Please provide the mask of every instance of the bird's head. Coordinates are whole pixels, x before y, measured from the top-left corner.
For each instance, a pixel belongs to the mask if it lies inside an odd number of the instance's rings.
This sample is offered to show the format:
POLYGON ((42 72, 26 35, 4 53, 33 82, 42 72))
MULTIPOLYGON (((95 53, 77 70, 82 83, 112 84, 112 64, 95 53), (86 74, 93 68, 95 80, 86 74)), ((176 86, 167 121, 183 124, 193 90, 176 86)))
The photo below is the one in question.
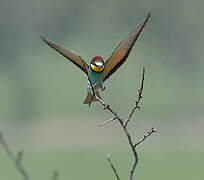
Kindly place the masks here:
POLYGON ((92 70, 96 72, 100 72, 104 70, 104 63, 103 58, 99 56, 95 56, 91 61, 90 66, 92 70))

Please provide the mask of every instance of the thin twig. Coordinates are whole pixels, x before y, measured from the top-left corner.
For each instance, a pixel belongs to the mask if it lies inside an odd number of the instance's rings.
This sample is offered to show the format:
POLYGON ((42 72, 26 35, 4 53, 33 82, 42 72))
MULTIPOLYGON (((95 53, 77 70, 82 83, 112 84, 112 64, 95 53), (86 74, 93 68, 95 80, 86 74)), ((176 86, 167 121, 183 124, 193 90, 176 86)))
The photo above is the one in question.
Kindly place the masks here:
POLYGON ((16 164, 20 164, 23 156, 23 151, 19 151, 17 155, 16 164))
POLYGON ((0 133, 0 144, 2 144, 4 149, 5 149, 6 152, 9 157, 13 162, 15 165, 17 169, 25 180, 29 180, 29 178, 28 174, 25 169, 21 164, 20 161, 21 163, 22 155, 23 155, 22 151, 19 152, 16 159, 16 157, 15 157, 9 148, 6 142, 3 137, 3 135, 4 134, 0 133))
MULTIPOLYGON (((143 68, 142 79, 140 88, 138 91, 138 98, 135 103, 135 105, 132 110, 127 120, 124 122, 122 118, 118 116, 117 112, 113 110, 111 106, 108 104, 107 104, 95 94, 88 72, 87 71, 88 80, 91 86, 91 89, 93 93, 93 97, 95 97, 102 105, 105 111, 106 110, 107 110, 114 115, 114 118, 110 120, 104 122, 102 125, 112 121, 114 120, 118 120, 121 126, 125 133, 132 151, 134 157, 134 161, 132 166, 130 170, 129 179, 130 180, 132 180, 135 169, 138 163, 138 155, 136 149, 136 147, 138 143, 134 144, 131 137, 129 132, 127 128, 127 126, 133 114, 137 108, 140 109, 139 104, 139 103, 142 98, 142 94, 144 86, 145 70, 145 68, 143 68)), ((111 164, 111 166, 118 180, 120 180, 120 179, 116 170, 111 161, 110 157, 108 156, 107 158, 108 160, 111 164)), ((140 142, 139 140, 139 144, 144 141, 149 135, 147 137, 145 136, 144 140, 143 140, 140 142)), ((85 65, 85 64, 83 60, 82 61, 83 65, 86 70, 85 65)), ((151 132, 150 135, 152 134, 151 132)))
POLYGON ((114 111, 110 105, 105 103, 105 102, 96 95, 95 94, 96 99, 103 105, 105 111, 106 110, 107 110, 113 114, 116 120, 117 119, 119 121, 122 126, 123 126, 123 119, 119 117, 116 111, 114 111))
POLYGON ((142 98, 143 98, 142 95, 142 94, 144 87, 145 72, 145 68, 143 68, 142 79, 140 89, 138 91, 138 98, 135 102, 135 104, 129 115, 129 116, 126 121, 125 126, 125 128, 128 124, 132 116, 136 109, 140 109, 139 103, 142 98))
POLYGON ((124 131, 126 135, 130 146, 134 157, 134 161, 130 171, 129 180, 132 180, 134 172, 138 162, 138 155, 136 151, 136 148, 135 148, 131 137, 126 126, 124 125, 122 126, 124 131))
POLYGON ((135 151, 136 154, 134 156, 134 161, 130 171, 129 180, 132 180, 133 179, 133 175, 136 167, 138 163, 138 159, 139 161, 138 156, 136 150, 135 151))
POLYGON ((140 144, 146 140, 146 138, 147 138, 153 134, 153 133, 157 132, 154 128, 153 126, 150 130, 151 131, 146 132, 148 133, 144 135, 142 139, 135 144, 134 147, 138 146, 140 144))
POLYGON ((59 175, 59 174, 58 170, 55 170, 53 174, 53 176, 52 180, 57 180, 59 175))
MULTIPOLYGON (((101 99, 96 95, 95 96, 98 101, 99 102, 101 103, 105 110, 107 110, 114 115, 113 119, 118 120, 122 128, 125 133, 128 140, 128 142, 130 146, 134 157, 134 161, 132 166, 130 170, 129 176, 129 180, 133 180, 133 175, 136 167, 138 163, 138 155, 136 149, 136 147, 138 143, 134 144, 131 137, 129 132, 127 128, 127 126, 133 114, 137 108, 140 109, 139 104, 139 103, 142 98, 142 94, 144 86, 145 72, 145 68, 143 68, 142 79, 140 88, 138 91, 138 98, 136 101, 135 105, 132 110, 128 118, 125 122, 125 124, 122 118, 118 116, 117 112, 113 110, 111 106, 108 104, 107 104, 101 99)), ((151 132, 150 130, 150 134, 146 135, 144 140, 141 141, 141 142, 139 140, 139 144, 142 142, 149 136, 152 134, 152 131, 155 131, 153 128, 151 132)), ((103 122, 105 123, 111 121, 109 120, 107 121, 103 122)), ((114 166, 112 167, 113 171, 115 169, 114 166)), ((115 173, 115 174, 118 179, 117 173, 115 173)), ((111 162, 110 160, 109 162, 111 162)))
POLYGON ((116 120, 115 116, 114 118, 112 118, 104 122, 99 124, 99 126, 102 126, 106 124, 116 120))
POLYGON ((107 155, 107 159, 110 164, 112 169, 114 172, 114 173, 118 180, 120 180, 120 178, 116 169, 113 164, 111 160, 110 155, 107 155))
MULTIPOLYGON (((93 92, 93 98, 94 96, 97 100, 98 101, 103 105, 104 109, 104 110, 108 110, 109 111, 114 115, 114 119, 116 119, 120 122, 121 126, 124 126, 123 121, 117 114, 118 113, 114 111, 109 104, 107 104, 95 94, 93 86, 88 73, 86 69, 84 61, 82 59, 82 63, 83 65, 85 70, 86 70, 88 78, 88 80, 91 86, 92 94, 93 92)), ((107 156, 107 158, 111 165, 111 167, 113 170, 118 180, 120 180, 120 178, 112 162, 111 161, 110 156, 107 156)), ((90 104, 89 105, 90 107, 90 104)))
POLYGON ((127 128, 124 123, 122 118, 120 118, 117 114, 112 108, 109 104, 107 104, 102 100, 98 97, 96 95, 97 100, 103 105, 104 109, 108 110, 110 112, 114 115, 115 119, 117 119, 122 127, 126 135, 130 146, 133 153, 134 158, 134 162, 130 171, 129 180, 132 180, 134 171, 136 166, 138 162, 138 156, 136 150, 134 146, 134 144, 130 135, 127 128))

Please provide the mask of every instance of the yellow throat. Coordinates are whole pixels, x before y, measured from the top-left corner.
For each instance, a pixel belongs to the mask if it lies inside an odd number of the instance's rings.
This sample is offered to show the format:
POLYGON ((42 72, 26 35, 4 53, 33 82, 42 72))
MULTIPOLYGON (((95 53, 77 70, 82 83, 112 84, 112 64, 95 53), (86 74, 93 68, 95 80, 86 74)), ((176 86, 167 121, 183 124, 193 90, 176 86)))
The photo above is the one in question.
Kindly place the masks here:
POLYGON ((91 65, 91 69, 97 72, 101 72, 104 68, 104 65, 100 68, 97 67, 92 64, 91 65))

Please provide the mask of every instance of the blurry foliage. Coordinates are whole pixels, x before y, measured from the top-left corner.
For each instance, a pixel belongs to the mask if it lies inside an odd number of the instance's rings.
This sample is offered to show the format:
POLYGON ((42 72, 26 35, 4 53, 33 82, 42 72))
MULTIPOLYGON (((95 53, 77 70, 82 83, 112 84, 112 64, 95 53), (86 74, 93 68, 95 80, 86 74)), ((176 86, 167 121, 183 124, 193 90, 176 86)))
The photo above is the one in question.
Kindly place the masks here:
MULTIPOLYGON (((118 106, 120 112, 124 112, 130 108, 126 105, 133 103, 133 93, 136 97, 137 86, 141 75, 142 67, 145 66, 147 71, 144 94, 145 98, 144 104, 146 113, 159 112, 163 113, 176 112, 182 113, 191 112, 202 112, 204 98, 203 72, 204 68, 203 57, 203 33, 204 25, 202 15, 204 2, 200 0, 195 1, 173 0, 137 1, 133 0, 127 1, 117 0, 105 1, 59 0, 61 1, 47 0, 42 1, 12 0, 6 1, 0 0, 0 37, 1 41, 0 46, 0 116, 1 120, 25 119, 37 116, 66 115, 89 113, 90 109, 82 104, 86 94, 86 78, 84 74, 61 56, 56 53, 41 41, 40 35, 77 52, 89 62, 94 55, 101 55, 106 59, 118 43, 144 18, 148 11, 152 10, 152 17, 145 28, 130 55, 127 63, 105 84, 107 88, 102 96, 118 106)), ((100 108, 96 108, 99 114, 100 108)))

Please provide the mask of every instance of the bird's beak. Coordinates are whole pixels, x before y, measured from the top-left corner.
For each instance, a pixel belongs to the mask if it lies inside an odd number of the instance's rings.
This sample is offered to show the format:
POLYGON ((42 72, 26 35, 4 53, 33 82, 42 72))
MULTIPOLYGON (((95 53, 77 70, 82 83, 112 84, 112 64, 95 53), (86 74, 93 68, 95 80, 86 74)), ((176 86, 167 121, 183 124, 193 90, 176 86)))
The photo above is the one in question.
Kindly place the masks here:
POLYGON ((104 64, 98 67, 101 69, 101 72, 104 68, 104 64))
POLYGON ((96 66, 100 69, 104 66, 102 65, 101 65, 96 66))

